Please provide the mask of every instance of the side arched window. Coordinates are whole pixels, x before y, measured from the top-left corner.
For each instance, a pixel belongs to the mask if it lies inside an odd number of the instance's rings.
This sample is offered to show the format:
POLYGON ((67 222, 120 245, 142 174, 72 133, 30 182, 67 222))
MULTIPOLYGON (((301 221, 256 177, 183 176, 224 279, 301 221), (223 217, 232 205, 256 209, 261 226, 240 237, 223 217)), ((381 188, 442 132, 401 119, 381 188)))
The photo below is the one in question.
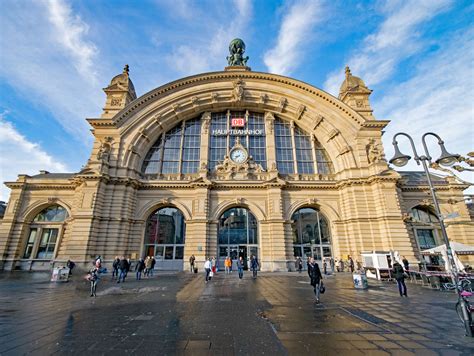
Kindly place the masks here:
POLYGON ((36 215, 29 227, 28 237, 24 251, 23 258, 28 259, 44 259, 49 260, 54 258, 64 221, 68 216, 66 209, 58 205, 54 205, 46 208, 36 215))

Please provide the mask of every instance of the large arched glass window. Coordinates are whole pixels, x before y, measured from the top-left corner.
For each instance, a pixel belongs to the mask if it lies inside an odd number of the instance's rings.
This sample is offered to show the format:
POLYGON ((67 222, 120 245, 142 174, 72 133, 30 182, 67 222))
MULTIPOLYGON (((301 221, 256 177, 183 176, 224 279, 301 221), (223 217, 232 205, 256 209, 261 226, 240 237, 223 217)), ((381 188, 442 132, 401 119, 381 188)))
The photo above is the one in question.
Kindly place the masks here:
POLYGON ((317 260, 332 257, 331 240, 329 226, 325 217, 317 210, 313 208, 302 208, 295 212, 292 217, 293 244, 295 257, 313 257, 317 260))
POLYGON ((182 260, 184 254, 185 232, 185 222, 183 214, 177 209, 172 207, 167 207, 159 209, 150 215, 147 221, 145 236, 145 256, 155 256, 157 262, 168 260, 182 260))
POLYGON ((439 245, 438 241, 440 234, 440 227, 439 220, 436 215, 431 212, 428 208, 422 207, 416 207, 410 210, 411 221, 415 232, 417 241, 419 246, 421 250, 433 248, 439 245))
POLYGON ((54 205, 46 208, 36 215, 32 222, 28 233, 28 237, 23 255, 23 258, 28 259, 45 259, 49 260, 54 258, 58 243, 61 234, 64 221, 68 216, 66 209, 58 205, 54 205))
POLYGON ((329 159, 327 153, 317 140, 312 141, 311 136, 303 131, 302 129, 280 119, 275 119, 275 141, 277 165, 278 171, 282 174, 315 174, 328 175, 333 173, 332 163, 329 159))
POLYGON ((143 163, 142 171, 145 175, 156 174, 182 174, 197 173, 199 168, 201 127, 200 119, 193 119, 181 123, 159 137, 147 154, 143 163))
POLYGON ((211 117, 209 155, 209 169, 212 171, 219 162, 222 162, 230 150, 235 144, 238 136, 242 145, 248 149, 250 155, 256 163, 261 165, 264 170, 267 166, 266 155, 265 127, 263 114, 259 113, 245 111, 226 111, 228 112, 213 113, 211 117))

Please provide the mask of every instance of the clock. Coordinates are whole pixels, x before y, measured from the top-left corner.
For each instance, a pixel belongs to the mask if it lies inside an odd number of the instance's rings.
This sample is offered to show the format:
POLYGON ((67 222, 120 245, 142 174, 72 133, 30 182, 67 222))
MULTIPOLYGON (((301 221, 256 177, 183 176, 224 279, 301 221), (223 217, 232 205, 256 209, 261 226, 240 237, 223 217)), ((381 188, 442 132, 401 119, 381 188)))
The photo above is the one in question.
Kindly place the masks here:
POLYGON ((240 164, 244 163, 248 159, 248 155, 247 151, 243 148, 239 147, 232 149, 230 153, 230 159, 234 162, 238 164, 240 164))

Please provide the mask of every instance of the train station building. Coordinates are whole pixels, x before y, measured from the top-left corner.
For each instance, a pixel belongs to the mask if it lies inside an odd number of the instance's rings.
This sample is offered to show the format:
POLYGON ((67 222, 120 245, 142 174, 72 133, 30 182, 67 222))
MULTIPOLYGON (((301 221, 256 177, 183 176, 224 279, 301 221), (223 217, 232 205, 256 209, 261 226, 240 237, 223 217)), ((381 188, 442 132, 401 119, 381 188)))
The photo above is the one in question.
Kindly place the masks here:
MULTIPOLYGON (((359 260, 362 251, 397 251, 413 263, 419 260, 421 250, 443 244, 424 172, 398 172, 388 167, 381 138, 388 121, 375 118, 370 103, 371 90, 347 68, 338 98, 299 80, 274 74, 252 71, 231 45, 228 66, 222 71, 199 74, 174 81, 137 97, 128 66, 105 87, 106 100, 101 117, 87 119, 92 128, 94 142, 89 159, 81 171, 74 173, 51 173, 44 171, 35 176, 19 175, 16 181, 6 183, 11 193, 0 227, 0 269, 41 270, 70 260, 86 265, 98 254, 107 262, 118 256, 137 258, 153 254, 157 260, 156 268, 179 270, 187 268, 189 256, 194 255, 200 267, 207 256, 215 256, 219 258, 257 255, 263 271, 293 270, 295 257, 313 256, 319 261, 328 257, 359 260)), ((443 214, 457 213, 446 224, 450 240, 474 245, 474 223, 462 195, 467 186, 454 178, 432 175, 443 214)))

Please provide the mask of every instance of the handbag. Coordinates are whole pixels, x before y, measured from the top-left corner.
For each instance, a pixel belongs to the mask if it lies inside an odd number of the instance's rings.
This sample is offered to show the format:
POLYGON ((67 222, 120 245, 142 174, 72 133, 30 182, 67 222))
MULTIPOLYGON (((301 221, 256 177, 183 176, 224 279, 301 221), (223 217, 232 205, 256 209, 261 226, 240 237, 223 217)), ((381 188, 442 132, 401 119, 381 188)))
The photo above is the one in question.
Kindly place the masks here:
POLYGON ((321 281, 320 285, 319 290, 321 294, 325 294, 324 293, 326 289, 322 281, 321 281))
POLYGON ((209 272, 209 277, 213 277, 214 273, 212 270, 209 272))

